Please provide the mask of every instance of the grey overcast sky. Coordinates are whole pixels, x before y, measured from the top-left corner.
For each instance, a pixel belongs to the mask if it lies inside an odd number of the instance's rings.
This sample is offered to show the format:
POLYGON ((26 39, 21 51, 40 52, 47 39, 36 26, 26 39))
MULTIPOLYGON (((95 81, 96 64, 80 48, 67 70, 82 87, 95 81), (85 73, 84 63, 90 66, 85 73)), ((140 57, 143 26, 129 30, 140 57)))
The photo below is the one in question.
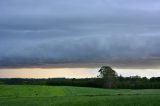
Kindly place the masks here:
POLYGON ((51 67, 95 67, 104 64, 111 65, 118 68, 122 67, 125 68, 159 68, 160 60, 160 0, 0 0, 0 67, 4 68, 9 67, 44 67, 42 66, 51 67))

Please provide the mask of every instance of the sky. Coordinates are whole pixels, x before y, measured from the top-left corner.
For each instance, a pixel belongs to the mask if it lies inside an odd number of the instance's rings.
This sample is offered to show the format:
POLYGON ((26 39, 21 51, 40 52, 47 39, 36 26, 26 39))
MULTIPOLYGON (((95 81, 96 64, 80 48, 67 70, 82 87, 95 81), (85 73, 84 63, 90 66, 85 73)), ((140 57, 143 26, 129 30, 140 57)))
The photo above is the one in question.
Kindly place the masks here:
MULTIPOLYGON (((94 78, 98 76, 99 74, 98 72, 99 68, 48 68, 30 68, 32 69, 24 68, 19 68, 17 69, 1 69, 0 72, 0 78, 94 78)), ((138 76, 136 75, 143 77, 151 78, 152 77, 159 77, 160 75, 159 69, 113 69, 118 73, 116 74, 121 75, 125 77, 134 76, 138 76)))
POLYGON ((83 68, 96 68, 105 65, 109 65, 118 69, 160 69, 160 51, 159 47, 160 43, 160 0, 0 0, 0 69, 9 68, 83 68))

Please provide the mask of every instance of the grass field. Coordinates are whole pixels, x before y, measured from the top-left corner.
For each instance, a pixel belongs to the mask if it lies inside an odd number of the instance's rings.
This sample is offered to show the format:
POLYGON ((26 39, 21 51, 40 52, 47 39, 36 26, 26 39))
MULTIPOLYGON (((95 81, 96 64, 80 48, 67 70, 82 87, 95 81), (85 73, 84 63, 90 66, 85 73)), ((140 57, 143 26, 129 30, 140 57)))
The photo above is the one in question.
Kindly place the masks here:
POLYGON ((156 90, 151 89, 141 90, 121 89, 106 89, 90 88, 76 87, 56 86, 50 86, 22 85, 1 85, 0 88, 0 106, 160 106, 160 89, 154 89, 156 90))

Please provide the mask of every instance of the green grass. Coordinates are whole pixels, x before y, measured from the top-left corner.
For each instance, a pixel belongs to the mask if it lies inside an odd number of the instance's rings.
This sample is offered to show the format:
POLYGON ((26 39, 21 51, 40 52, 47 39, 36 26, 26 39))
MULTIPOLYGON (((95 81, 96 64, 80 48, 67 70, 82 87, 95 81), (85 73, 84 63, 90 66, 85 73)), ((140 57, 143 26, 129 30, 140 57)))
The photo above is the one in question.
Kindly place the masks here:
POLYGON ((77 87, 57 86, 50 86, 22 85, 0 85, 0 106, 51 106, 160 106, 160 89, 154 89, 156 90, 150 89, 141 90, 121 89, 105 89, 91 88, 77 87))

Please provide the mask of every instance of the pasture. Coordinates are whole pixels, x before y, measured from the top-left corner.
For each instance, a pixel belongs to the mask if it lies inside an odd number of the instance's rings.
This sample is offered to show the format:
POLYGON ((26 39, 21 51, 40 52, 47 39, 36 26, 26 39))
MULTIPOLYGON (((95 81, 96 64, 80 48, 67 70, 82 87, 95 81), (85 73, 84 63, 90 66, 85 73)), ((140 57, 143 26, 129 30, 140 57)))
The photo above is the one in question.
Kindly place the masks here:
POLYGON ((160 106, 160 89, 145 89, 141 90, 125 89, 102 89, 96 88, 78 87, 58 86, 49 86, 29 85, 0 85, 0 106, 160 106))

